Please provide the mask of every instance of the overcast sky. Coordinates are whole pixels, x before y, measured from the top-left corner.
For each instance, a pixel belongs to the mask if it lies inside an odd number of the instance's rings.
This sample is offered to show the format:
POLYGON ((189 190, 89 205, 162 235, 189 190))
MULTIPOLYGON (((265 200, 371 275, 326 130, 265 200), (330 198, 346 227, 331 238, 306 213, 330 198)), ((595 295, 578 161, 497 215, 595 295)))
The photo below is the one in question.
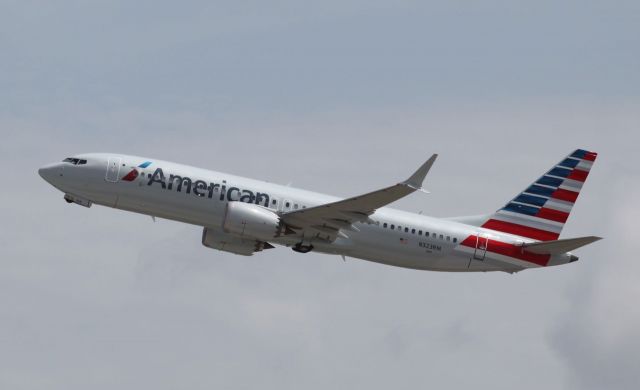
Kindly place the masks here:
POLYGON ((360 1, 61 1, 1 0, 0 7, 0 157, 4 178, 0 202, 0 389, 252 389, 403 388, 636 389, 640 381, 640 267, 636 246, 640 208, 640 170, 636 159, 640 135, 640 3, 636 1, 360 1), (600 235, 606 239, 577 251, 581 261, 566 266, 507 274, 451 274, 409 270, 314 253, 302 255, 282 247, 247 258, 207 249, 200 244, 201 228, 95 206, 90 209, 64 203, 60 193, 37 176, 37 167, 76 153, 107 151, 161 158, 341 196, 354 195, 402 180, 434 152, 441 155, 426 181, 430 194, 417 193, 396 203, 395 208, 437 216, 480 214, 497 209, 565 155, 580 146, 600 155, 562 236, 600 235))

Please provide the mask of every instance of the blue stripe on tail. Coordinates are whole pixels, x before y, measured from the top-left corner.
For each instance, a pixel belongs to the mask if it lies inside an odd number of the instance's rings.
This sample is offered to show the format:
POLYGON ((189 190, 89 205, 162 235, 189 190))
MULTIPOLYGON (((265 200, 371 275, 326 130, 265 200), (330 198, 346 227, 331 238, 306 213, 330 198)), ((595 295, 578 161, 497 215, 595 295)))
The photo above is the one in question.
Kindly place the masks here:
POLYGON ((549 175, 556 176, 560 177, 565 178, 569 176, 572 170, 558 167, 555 167, 547 173, 549 175))
POLYGON ((560 163, 558 165, 563 167, 574 168, 580 163, 580 160, 575 159, 571 158, 567 158, 560 163))
POLYGON ((535 183, 554 187, 558 187, 562 184, 564 180, 559 178, 555 178, 548 176, 543 176, 535 183))
POLYGON ((537 206, 541 207, 546 203, 547 199, 545 198, 540 197, 526 194, 521 194, 513 200, 516 202, 523 203, 535 206, 537 206))
POLYGON ((522 214, 533 216, 537 214, 539 208, 530 206, 522 205, 514 203, 509 203, 501 210, 509 211, 522 214))
POLYGON ((524 192, 532 194, 544 196, 549 197, 552 195, 555 190, 556 189, 545 187, 539 186, 534 184, 527 188, 524 192))

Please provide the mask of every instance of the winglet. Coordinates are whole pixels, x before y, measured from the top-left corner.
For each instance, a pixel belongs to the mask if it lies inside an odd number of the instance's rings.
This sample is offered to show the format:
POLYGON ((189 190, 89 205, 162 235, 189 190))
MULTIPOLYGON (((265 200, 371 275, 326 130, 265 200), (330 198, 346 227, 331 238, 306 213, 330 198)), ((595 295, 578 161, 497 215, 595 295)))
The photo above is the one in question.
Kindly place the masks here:
POLYGON ((416 190, 422 190, 422 184, 427 174, 438 156, 437 154, 433 154, 411 177, 402 183, 416 190))

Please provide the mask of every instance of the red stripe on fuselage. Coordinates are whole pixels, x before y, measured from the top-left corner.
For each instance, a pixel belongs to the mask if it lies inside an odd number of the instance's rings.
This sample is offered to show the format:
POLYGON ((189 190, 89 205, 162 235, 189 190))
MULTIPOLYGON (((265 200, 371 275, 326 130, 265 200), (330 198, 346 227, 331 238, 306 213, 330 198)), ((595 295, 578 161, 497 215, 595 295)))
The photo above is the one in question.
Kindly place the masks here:
POLYGON ((552 193, 551 198, 557 199, 570 202, 575 203, 576 200, 579 194, 578 192, 571 191, 563 189, 557 189, 552 193))
POLYGON ((508 222, 491 219, 481 226, 484 228, 517 235, 543 241, 555 240, 559 237, 558 233, 543 230, 530 227, 508 222))
POLYGON ((542 207, 536 215, 536 217, 563 223, 568 219, 569 213, 564 212, 552 209, 542 207))
MULTIPOLYGON (((532 253, 525 251, 522 247, 507 243, 491 239, 489 239, 487 245, 487 252, 490 252, 525 261, 542 266, 547 266, 550 259, 550 255, 545 255, 532 253)), ((460 245, 461 245, 475 249, 477 240, 476 236, 473 235, 466 238, 460 245)))

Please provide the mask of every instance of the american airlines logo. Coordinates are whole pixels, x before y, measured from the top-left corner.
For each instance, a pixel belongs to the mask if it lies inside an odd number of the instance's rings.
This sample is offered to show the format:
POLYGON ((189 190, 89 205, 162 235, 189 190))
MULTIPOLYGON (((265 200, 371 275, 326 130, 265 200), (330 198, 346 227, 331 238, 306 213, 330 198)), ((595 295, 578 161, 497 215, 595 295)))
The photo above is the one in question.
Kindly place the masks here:
MULTIPOLYGON (((147 185, 151 186, 155 184, 159 185, 164 190, 169 190, 188 194, 192 193, 199 197, 213 199, 214 196, 220 200, 237 201, 262 205, 265 207, 269 207, 270 198, 269 194, 260 192, 253 192, 253 191, 232 186, 228 187, 225 180, 220 183, 207 182, 202 180, 192 180, 190 177, 171 174, 167 178, 161 168, 157 168, 154 173, 147 175, 148 181, 147 185)), ((136 171, 134 178, 128 181, 135 179, 139 175, 135 169, 132 172, 136 171)), ((131 171, 126 177, 129 176, 131 171)))
MULTIPOLYGON (((134 168, 121 179, 121 180, 126 181, 132 181, 136 179, 139 175, 138 169, 134 168)), ((153 163, 149 161, 145 161, 136 168, 146 168, 153 163)))

